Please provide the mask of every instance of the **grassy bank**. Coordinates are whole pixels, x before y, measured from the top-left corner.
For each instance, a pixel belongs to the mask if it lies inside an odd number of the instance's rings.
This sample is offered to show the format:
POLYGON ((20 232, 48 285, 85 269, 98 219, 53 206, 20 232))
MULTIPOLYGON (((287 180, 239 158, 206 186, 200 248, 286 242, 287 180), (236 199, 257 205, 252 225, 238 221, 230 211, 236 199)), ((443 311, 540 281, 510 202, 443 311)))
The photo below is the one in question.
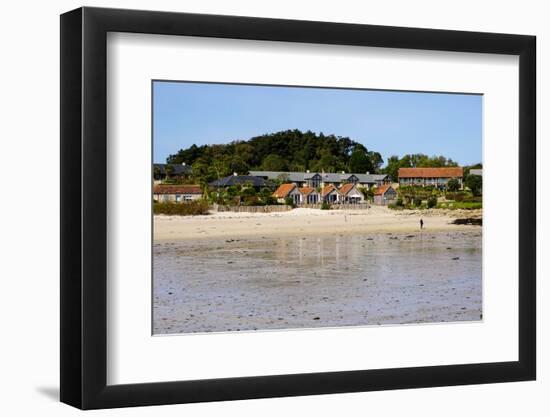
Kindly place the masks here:
POLYGON ((445 202, 439 203, 434 207, 428 207, 427 203, 422 203, 419 205, 410 204, 408 205, 401 205, 391 204, 387 207, 394 210, 412 210, 433 209, 456 210, 473 210, 482 209, 482 202, 466 202, 452 201, 450 202, 445 202))
POLYGON ((482 203, 480 202, 458 201, 453 201, 455 202, 438 203, 437 208, 445 209, 449 209, 451 210, 456 209, 471 210, 482 209, 482 203))

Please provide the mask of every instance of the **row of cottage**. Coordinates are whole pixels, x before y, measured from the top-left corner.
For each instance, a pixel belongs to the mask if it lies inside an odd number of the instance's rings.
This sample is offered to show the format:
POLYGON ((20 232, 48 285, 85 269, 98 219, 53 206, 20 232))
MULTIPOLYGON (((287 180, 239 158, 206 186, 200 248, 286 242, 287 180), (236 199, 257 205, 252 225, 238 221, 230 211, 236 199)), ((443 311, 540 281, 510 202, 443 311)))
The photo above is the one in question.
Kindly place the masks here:
MULTIPOLYGON (((384 174, 334 173, 287 172, 269 171, 252 171, 247 175, 231 175, 212 182, 208 185, 213 188, 224 188, 234 186, 250 186, 258 190, 265 187, 274 188, 274 182, 285 182, 272 194, 280 202, 285 202, 288 197, 297 205, 309 204, 330 203, 360 204, 365 202, 364 194, 357 187, 365 189, 376 188, 374 195, 374 203, 381 205, 390 204, 395 201, 397 194, 394 188, 390 184, 390 177, 384 174)), ((398 172, 398 184, 402 186, 408 185, 445 187, 449 180, 456 179, 462 189, 463 183, 463 167, 446 167, 444 168, 400 168, 398 172)), ((153 192, 154 201, 165 201, 182 202, 195 200, 202 197, 202 189, 196 185, 163 185, 155 175, 155 186, 153 192)), ((155 173, 166 176, 167 172, 163 164, 155 164, 155 173)), ((482 170, 471 170, 470 174, 482 176, 482 170)), ((190 172, 190 166, 183 166, 185 170, 172 170, 173 172, 180 171, 190 172)))
MULTIPOLYGON (((273 195, 279 203, 286 203, 289 199, 296 205, 311 205, 323 203, 334 204, 363 204, 367 202, 364 195, 355 184, 347 183, 342 185, 338 188, 332 184, 327 185, 318 190, 318 189, 305 185, 300 187, 293 183, 287 183, 279 186, 273 195)), ((374 203, 381 205, 389 204, 395 201, 397 194, 391 185, 387 184, 378 187, 374 192, 374 203)))
MULTIPOLYGON (((272 195, 276 199, 278 203, 287 203, 289 197, 294 205, 311 205, 320 204, 325 202, 329 204, 365 204, 366 200, 363 193, 359 190, 355 184, 343 184, 339 188, 331 184, 325 186, 319 189, 307 186, 298 187, 295 183, 286 183, 279 186, 272 195)), ((155 185, 153 191, 153 199, 158 202, 172 202, 179 203, 188 202, 200 199, 203 193, 199 185, 155 185)), ((397 193, 392 186, 387 183, 376 188, 374 192, 374 203, 380 205, 385 205, 393 203, 397 197, 397 193)))

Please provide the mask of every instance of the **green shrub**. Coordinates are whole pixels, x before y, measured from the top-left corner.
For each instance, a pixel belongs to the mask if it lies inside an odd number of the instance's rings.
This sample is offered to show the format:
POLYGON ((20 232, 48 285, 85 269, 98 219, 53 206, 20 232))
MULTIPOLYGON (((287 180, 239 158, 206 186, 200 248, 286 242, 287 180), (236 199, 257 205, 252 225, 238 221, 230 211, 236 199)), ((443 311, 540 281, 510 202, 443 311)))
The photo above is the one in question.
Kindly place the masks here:
POLYGON ((471 190, 474 196, 480 196, 482 193, 482 177, 480 176, 472 175, 468 175, 465 180, 465 183, 467 187, 471 190))
POLYGON ((451 203, 441 203, 437 205, 437 208, 444 209, 448 209, 453 210, 458 209, 469 210, 482 209, 482 203, 480 202, 455 202, 451 203))
POLYGON ((277 199, 271 196, 267 197, 262 197, 262 199, 265 205, 277 205, 277 199))
POLYGON ((469 194, 463 191, 459 192, 446 192, 445 194, 445 198, 448 200, 459 201, 459 202, 464 200, 469 197, 469 194))
POLYGON ((323 202, 321 206, 321 210, 330 210, 330 206, 327 202, 323 202))
POLYGON ((290 206, 294 208, 295 206, 294 201, 292 197, 286 197, 285 200, 285 205, 286 205, 290 206))
POLYGON ((434 196, 430 197, 429 197, 427 201, 427 207, 430 208, 436 207, 437 203, 437 198, 434 196))
POLYGON ((397 198, 395 205, 395 206, 399 207, 403 207, 403 199, 401 198, 397 198))
POLYGON ((209 207, 207 202, 203 200, 197 200, 199 201, 194 201, 182 203, 168 202, 154 202, 153 206, 153 210, 154 214, 177 215, 199 215, 208 214, 209 207))
POLYGON ((389 204, 386 206, 390 209, 395 210, 404 210, 405 208, 406 207, 400 206, 399 206, 396 204, 389 204))
POLYGON ((446 189, 449 191, 458 191, 460 187, 460 184, 458 180, 454 178, 448 181, 446 185, 446 189))
POLYGON ((243 197, 250 197, 255 196, 257 195, 256 191, 253 187, 249 187, 241 190, 240 195, 243 197))
POLYGON ((255 196, 247 196, 243 198, 243 205, 248 206, 265 205, 255 196))
POLYGON ((422 203, 422 199, 419 197, 415 197, 413 201, 413 205, 417 207, 419 207, 422 203))
POLYGON ((466 202, 474 202, 481 203, 482 201, 482 197, 480 196, 467 196, 461 201, 466 202))

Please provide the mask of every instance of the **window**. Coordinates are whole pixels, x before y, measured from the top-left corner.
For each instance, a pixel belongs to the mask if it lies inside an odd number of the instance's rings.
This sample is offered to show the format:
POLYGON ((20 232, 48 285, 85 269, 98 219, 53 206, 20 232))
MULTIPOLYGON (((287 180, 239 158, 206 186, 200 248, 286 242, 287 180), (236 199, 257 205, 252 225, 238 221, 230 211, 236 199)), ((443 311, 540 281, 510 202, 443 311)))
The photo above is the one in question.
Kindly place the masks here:
POLYGON ((312 187, 315 188, 319 187, 320 185, 321 180, 319 176, 314 176, 310 181, 312 187))

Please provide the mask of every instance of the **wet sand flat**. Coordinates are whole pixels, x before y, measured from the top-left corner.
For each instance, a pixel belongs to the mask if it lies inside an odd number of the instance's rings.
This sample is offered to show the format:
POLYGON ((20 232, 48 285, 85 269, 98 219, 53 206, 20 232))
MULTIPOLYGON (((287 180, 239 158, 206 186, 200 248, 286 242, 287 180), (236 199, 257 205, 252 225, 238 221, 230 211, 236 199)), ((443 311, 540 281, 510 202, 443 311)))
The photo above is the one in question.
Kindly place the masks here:
POLYGON ((365 233, 360 231, 332 229, 332 234, 314 233, 288 236, 253 234, 231 238, 221 233, 212 238, 188 239, 156 239, 154 243, 153 318, 153 334, 192 333, 286 329, 437 322, 476 321, 482 319, 482 297, 481 228, 472 226, 455 227, 444 231, 365 233))

